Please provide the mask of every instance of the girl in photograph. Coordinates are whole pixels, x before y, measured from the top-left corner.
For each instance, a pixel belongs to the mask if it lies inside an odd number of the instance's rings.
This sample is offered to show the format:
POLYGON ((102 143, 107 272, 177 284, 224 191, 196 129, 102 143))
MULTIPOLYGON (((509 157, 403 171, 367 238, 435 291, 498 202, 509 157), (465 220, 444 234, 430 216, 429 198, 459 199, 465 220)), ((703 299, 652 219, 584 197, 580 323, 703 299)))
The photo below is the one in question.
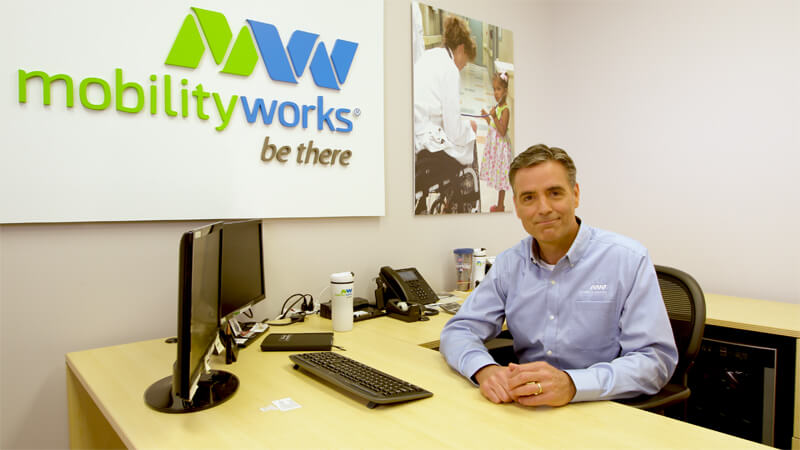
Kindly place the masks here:
POLYGON ((489 126, 486 145, 480 167, 479 177, 492 188, 498 191, 498 200, 496 205, 490 207, 490 212, 504 212, 505 192, 511 189, 508 175, 510 163, 513 158, 510 141, 507 134, 510 117, 510 110, 507 104, 508 83, 509 79, 507 72, 499 72, 493 78, 493 87, 494 95, 497 105, 488 112, 482 109, 481 112, 489 126))

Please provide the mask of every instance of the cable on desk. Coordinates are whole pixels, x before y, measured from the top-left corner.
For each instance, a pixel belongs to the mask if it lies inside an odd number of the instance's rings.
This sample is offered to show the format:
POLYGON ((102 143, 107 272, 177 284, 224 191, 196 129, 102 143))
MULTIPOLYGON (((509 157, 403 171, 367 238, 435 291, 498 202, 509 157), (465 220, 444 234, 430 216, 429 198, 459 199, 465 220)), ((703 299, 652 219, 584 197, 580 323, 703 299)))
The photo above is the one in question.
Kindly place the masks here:
POLYGON ((306 314, 304 313, 297 313, 296 315, 290 316, 290 322, 283 322, 279 323, 275 322, 263 322, 268 325, 273 326, 285 326, 300 322, 303 322, 306 314))
POLYGON ((289 296, 284 302, 281 308, 281 312, 276 319, 281 319, 286 318, 286 316, 297 303, 301 301, 305 302, 306 298, 306 294, 296 293, 289 296), (287 304, 296 297, 296 300, 287 307, 287 304))
MULTIPOLYGON (((279 320, 287 318, 287 316, 298 303, 302 301, 301 312, 296 312, 289 316, 290 321, 285 323, 269 322, 270 319, 266 318, 260 322, 272 326, 285 326, 304 321, 306 315, 313 311, 314 306, 313 294, 294 293, 287 298, 282 305, 280 314, 274 319, 279 320)), ((252 318, 252 309, 251 313, 248 317, 252 318)))

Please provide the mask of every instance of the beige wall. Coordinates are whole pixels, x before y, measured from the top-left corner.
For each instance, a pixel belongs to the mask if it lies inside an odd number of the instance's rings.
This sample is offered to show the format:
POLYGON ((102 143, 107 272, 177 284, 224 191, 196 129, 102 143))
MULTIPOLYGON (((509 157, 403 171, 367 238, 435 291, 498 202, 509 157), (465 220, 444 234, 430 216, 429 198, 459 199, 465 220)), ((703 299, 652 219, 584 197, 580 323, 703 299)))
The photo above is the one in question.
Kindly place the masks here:
MULTIPOLYGON (((540 141, 565 147, 576 158, 583 193, 579 213, 588 223, 628 234, 648 245, 656 263, 678 266, 694 274, 706 291, 800 303, 797 256, 800 250, 794 231, 800 224, 794 175, 800 165, 798 154, 798 41, 798 2, 609 0, 509 1, 437 0, 435 6, 479 18, 515 32, 516 97, 517 149, 540 141)), ((201 222, 4 225, 0 229, 0 448, 67 446, 64 353, 174 334, 178 238, 182 231, 201 222)), ((452 247, 486 246, 493 255, 518 241, 524 234, 513 214, 445 217, 413 217, 412 210, 410 3, 403 0, 385 0, 385 95, 386 217, 264 221, 268 300, 257 309, 259 317, 274 314, 282 300, 294 292, 319 293, 331 271, 353 270, 356 274, 356 295, 372 297, 372 279, 381 265, 417 266, 436 289, 453 288, 452 247)))

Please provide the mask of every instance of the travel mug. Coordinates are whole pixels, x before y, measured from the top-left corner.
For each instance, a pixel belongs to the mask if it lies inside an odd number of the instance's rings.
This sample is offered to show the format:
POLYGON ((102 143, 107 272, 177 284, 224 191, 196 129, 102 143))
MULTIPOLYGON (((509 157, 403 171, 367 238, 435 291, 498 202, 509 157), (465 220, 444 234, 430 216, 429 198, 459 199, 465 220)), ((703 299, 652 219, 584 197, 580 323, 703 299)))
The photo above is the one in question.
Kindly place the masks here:
POLYGON ((472 268, 473 248, 458 248, 453 251, 455 259, 456 273, 456 290, 465 292, 470 290, 472 268))
POLYGON ((485 248, 475 248, 473 254, 473 258, 472 281, 471 286, 473 289, 477 287, 484 278, 486 271, 486 265, 487 261, 486 250, 485 248))
POLYGON ((353 296, 354 272, 341 272, 331 274, 330 279, 331 283, 330 287, 331 291, 331 312, 332 316, 333 330, 340 332, 353 330, 353 296))

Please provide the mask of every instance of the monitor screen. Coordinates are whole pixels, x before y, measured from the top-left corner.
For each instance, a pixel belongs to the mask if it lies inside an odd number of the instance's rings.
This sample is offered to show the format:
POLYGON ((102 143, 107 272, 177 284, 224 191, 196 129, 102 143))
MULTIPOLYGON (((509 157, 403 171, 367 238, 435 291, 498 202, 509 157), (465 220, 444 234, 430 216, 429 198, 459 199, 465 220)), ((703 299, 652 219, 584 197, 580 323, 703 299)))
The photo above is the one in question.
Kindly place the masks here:
POLYGON ((265 286, 262 237, 262 220, 249 220, 238 222, 231 222, 223 224, 222 243, 222 259, 220 305, 220 318, 232 317, 237 313, 265 298, 265 286))
POLYGON ((177 343, 177 353, 172 375, 153 383, 145 393, 145 402, 158 411, 176 413, 197 411, 220 404, 232 396, 238 386, 238 379, 228 372, 206 369, 206 360, 214 347, 220 331, 219 304, 221 265, 222 222, 184 232, 181 237, 179 251, 177 343))
POLYGON ((191 399, 198 380, 204 369, 204 360, 217 338, 219 320, 218 319, 221 236, 219 223, 183 233, 180 249, 178 328, 178 347, 174 379, 176 395, 187 400, 191 399))

